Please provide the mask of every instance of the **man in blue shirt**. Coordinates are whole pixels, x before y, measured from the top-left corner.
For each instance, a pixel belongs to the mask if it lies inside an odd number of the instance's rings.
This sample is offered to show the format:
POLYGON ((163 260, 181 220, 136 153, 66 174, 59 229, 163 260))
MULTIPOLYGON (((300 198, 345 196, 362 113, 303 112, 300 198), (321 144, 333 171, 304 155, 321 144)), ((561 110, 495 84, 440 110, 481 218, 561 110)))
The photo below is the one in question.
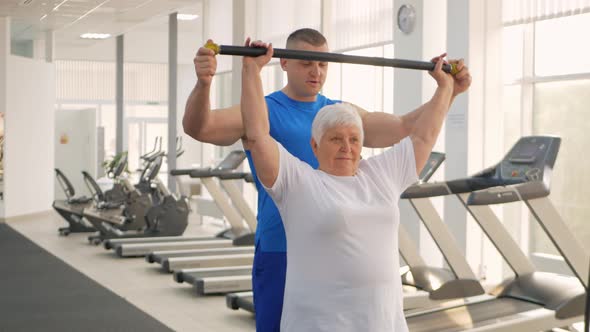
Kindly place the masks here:
MULTIPOLYGON (((270 132, 274 139, 281 143, 289 152, 314 167, 318 164, 309 144, 311 137, 311 125, 315 115, 323 106, 339 102, 325 97, 320 92, 327 76, 328 63, 316 61, 280 59, 281 68, 287 73, 287 83, 284 88, 266 96, 270 123, 270 132)), ((248 160, 256 181, 258 192, 258 208, 255 257, 253 267, 253 288, 257 331, 279 331, 286 271, 286 240, 284 228, 277 208, 256 177, 253 163, 248 153, 248 160)), ((216 71, 216 59, 213 50, 202 47, 198 51, 194 61, 198 81, 187 101, 183 122, 183 126, 186 133, 197 140, 218 145, 231 145, 244 136, 244 131, 239 104, 223 109, 210 111, 210 95, 211 83, 216 71)), ((363 146, 377 148, 390 147, 411 133, 415 121, 421 114, 423 106, 402 116, 379 112, 369 112, 353 104, 362 119, 365 136, 363 146)), ((321 33, 312 29, 300 29, 290 34, 285 48, 310 51, 329 52, 327 41, 321 33)), ((455 79, 454 97, 468 89, 471 82, 471 75, 466 75, 461 79, 455 79)), ((456 61, 458 69, 468 70, 462 61, 456 61)))

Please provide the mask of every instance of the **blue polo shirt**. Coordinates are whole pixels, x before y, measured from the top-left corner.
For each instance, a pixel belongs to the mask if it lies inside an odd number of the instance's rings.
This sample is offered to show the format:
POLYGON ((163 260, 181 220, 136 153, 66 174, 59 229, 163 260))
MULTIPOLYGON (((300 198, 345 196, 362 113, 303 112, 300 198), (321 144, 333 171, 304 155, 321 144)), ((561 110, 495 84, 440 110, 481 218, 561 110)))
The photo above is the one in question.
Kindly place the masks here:
MULTIPOLYGON (((277 91, 265 97, 269 114, 270 128, 270 135, 285 147, 289 152, 314 168, 318 168, 318 162, 313 152, 310 144, 312 123, 317 113, 322 107, 340 102, 341 101, 330 100, 319 93, 315 102, 302 102, 291 99, 281 91, 277 91)), ((286 252, 286 235, 278 209, 257 178, 255 169, 250 152, 246 151, 248 160, 258 192, 258 203, 257 226, 255 241, 260 250, 266 252, 286 252)))

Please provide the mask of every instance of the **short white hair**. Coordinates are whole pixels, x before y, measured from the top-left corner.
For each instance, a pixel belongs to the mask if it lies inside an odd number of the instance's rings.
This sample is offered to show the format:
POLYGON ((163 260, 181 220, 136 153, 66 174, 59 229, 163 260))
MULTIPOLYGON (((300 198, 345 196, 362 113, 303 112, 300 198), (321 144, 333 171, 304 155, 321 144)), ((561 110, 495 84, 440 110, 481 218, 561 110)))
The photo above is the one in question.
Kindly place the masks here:
POLYGON ((345 103, 334 104, 325 106, 318 112, 313 121, 312 126, 312 137, 318 145, 325 132, 329 129, 340 125, 351 126, 356 126, 360 132, 360 141, 363 142, 364 136, 361 117, 352 105, 345 103))

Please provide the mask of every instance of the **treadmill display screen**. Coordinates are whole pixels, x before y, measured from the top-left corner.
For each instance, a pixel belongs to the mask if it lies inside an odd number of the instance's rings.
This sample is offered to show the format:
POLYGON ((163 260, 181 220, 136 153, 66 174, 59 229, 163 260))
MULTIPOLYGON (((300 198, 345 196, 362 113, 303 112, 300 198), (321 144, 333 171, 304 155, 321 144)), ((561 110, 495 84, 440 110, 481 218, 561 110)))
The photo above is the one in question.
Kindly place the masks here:
POLYGON ((536 154, 539 150, 538 144, 533 144, 527 143, 529 144, 523 144, 518 147, 515 152, 510 158, 510 162, 521 163, 531 163, 535 161, 536 154))

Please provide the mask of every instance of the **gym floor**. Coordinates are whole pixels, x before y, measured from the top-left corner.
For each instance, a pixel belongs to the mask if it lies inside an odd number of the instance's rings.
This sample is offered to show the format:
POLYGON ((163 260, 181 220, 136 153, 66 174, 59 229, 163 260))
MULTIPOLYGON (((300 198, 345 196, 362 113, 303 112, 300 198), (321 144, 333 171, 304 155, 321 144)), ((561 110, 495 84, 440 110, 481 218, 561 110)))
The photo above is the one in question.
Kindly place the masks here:
MULTIPOLYGON (((55 211, 45 213, 11 220, 7 224, 16 231, 78 271, 124 299, 159 322, 176 331, 255 331, 255 323, 252 315, 243 311, 234 311, 225 307, 225 296, 198 296, 190 285, 176 283, 170 274, 163 272, 158 265, 149 264, 142 258, 121 259, 111 251, 107 251, 101 246, 90 245, 86 239, 88 234, 72 234, 64 238, 57 235, 57 228, 66 225, 55 211)), ((216 229, 211 227, 207 228, 190 223, 185 235, 189 236, 215 233, 216 229)))

